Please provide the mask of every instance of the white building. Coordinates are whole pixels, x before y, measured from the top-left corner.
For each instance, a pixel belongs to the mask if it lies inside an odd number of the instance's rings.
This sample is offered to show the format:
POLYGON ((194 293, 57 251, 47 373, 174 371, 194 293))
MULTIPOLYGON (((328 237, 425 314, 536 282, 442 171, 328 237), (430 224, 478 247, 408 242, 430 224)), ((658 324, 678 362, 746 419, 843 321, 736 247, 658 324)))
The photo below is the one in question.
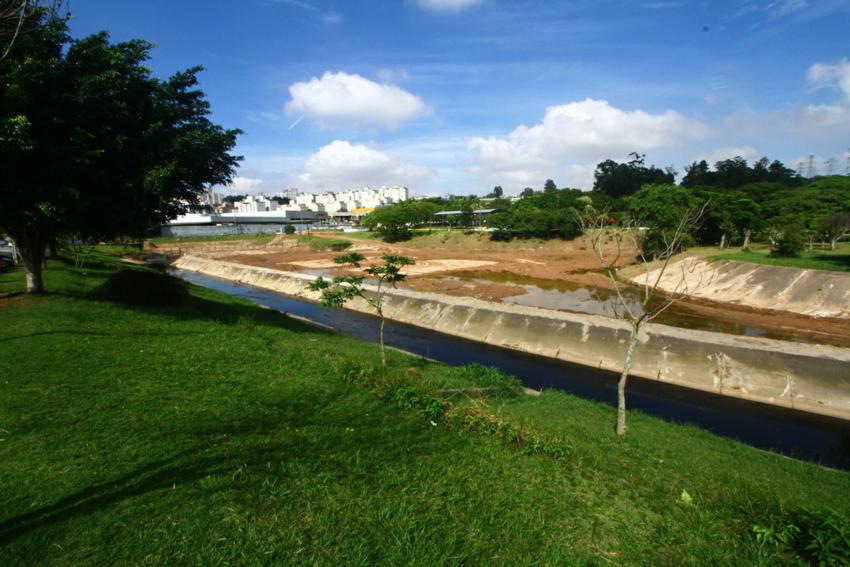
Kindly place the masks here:
MULTIPOLYGON (((307 211, 333 213, 341 213, 352 212, 358 209, 369 209, 401 202, 409 199, 409 191, 407 187, 399 186, 382 186, 377 189, 366 187, 335 192, 313 193, 303 193, 293 188, 278 192, 275 196, 290 199, 290 205, 282 205, 264 195, 248 195, 241 201, 234 203, 234 210, 240 214, 251 213, 261 213, 275 211, 307 211)), ((223 193, 213 193, 209 191, 204 198, 204 202, 211 205, 223 203, 223 193)))

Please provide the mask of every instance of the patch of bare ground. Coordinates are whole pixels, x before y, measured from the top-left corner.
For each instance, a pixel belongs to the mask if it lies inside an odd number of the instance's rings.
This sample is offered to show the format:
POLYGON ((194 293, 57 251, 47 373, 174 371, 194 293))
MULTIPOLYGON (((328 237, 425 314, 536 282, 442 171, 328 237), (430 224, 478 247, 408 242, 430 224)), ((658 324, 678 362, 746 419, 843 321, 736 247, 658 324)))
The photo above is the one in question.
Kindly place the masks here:
MULTIPOLYGON (((439 233, 417 237, 410 241, 390 244, 377 240, 353 240, 351 251, 357 251, 366 256, 365 264, 378 263, 382 254, 399 254, 414 258, 418 263, 406 272, 411 276, 403 285, 414 290, 470 297, 493 301, 524 293, 522 287, 508 283, 463 280, 445 277, 474 266, 475 272, 507 272, 523 277, 567 282, 606 289, 613 289, 609 279, 601 270, 597 259, 584 238, 567 241, 524 240, 509 242, 491 242, 486 234, 466 234, 459 232, 439 233)), ((676 303, 676 311, 708 321, 717 321, 720 325, 766 329, 795 339, 850 348, 850 321, 810 317, 781 312, 751 309, 704 300, 688 299, 676 303)), ((252 250, 247 254, 228 251, 215 257, 223 260, 282 270, 326 269, 330 275, 342 273, 331 260, 340 252, 314 250, 308 246, 291 245, 287 247, 268 247, 266 252, 252 250)), ((622 278, 642 272, 642 266, 627 266, 635 259, 635 250, 623 251, 620 261, 622 278)), ((339 234, 314 233, 315 236, 339 239, 339 234)))

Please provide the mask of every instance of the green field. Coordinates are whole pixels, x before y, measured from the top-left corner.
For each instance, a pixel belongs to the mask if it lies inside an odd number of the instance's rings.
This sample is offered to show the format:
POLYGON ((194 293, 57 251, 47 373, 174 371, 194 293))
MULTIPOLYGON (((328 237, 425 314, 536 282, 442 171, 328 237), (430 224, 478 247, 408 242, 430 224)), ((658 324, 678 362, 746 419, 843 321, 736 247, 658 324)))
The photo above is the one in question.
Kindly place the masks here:
MULTIPOLYGON (((249 303, 136 268, 126 267, 99 251, 81 274, 64 261, 49 261, 46 296, 23 295, 21 270, 0 275, 0 336, 3 367, 0 395, 0 565, 351 564, 363 565, 442 564, 564 565, 629 564, 705 565, 790 563, 793 553, 774 535, 790 522, 798 523, 810 544, 816 533, 846 535, 850 504, 850 474, 764 452, 699 430, 632 412, 629 437, 622 442, 614 434, 615 409, 554 391, 535 397, 519 394, 515 381, 482 367, 453 368, 391 351, 387 372, 380 371, 377 347, 320 330, 249 303), (488 399, 451 394, 449 388, 488 387, 488 399), (754 524, 774 534, 763 544, 755 540, 754 524)), ((844 554, 847 544, 838 542, 832 551, 844 554)))
POLYGON ((713 260, 729 260, 799 268, 846 272, 850 272, 850 243, 839 243, 836 251, 825 250, 806 250, 798 257, 778 257, 770 255, 770 249, 766 246, 755 246, 749 251, 726 251, 711 256, 713 260))

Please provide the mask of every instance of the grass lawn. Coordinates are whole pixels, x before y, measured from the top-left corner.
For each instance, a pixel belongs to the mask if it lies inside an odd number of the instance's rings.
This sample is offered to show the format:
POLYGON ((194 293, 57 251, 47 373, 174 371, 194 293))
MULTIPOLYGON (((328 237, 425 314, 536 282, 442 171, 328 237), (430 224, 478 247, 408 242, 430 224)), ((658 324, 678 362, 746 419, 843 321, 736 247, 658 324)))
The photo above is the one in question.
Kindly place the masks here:
POLYGON ((558 392, 522 397, 511 380, 482 367, 453 368, 391 351, 387 373, 379 371, 377 347, 323 331, 240 300, 120 264, 112 257, 98 252, 81 273, 64 262, 51 261, 46 276, 46 296, 23 296, 21 270, 0 275, 0 304, 0 351, 4 367, 0 392, 0 565, 232 564, 423 565, 461 564, 548 565, 661 564, 673 565, 780 564, 792 561, 787 547, 756 542, 753 524, 777 532, 800 510, 812 510, 820 519, 831 513, 846 536, 850 510, 850 474, 764 452, 696 429, 632 412, 628 439, 614 436, 615 409, 558 392), (494 387, 488 399, 453 398, 446 388, 494 387), (476 427, 482 414, 497 427, 476 427), (500 433, 519 430, 525 437, 500 433))
POLYGON ((712 260, 729 260, 790 267, 845 272, 850 272, 850 243, 839 243, 836 251, 824 250, 806 250, 797 258, 774 257, 770 255, 770 247, 762 246, 755 246, 749 251, 725 251, 712 255, 712 260))

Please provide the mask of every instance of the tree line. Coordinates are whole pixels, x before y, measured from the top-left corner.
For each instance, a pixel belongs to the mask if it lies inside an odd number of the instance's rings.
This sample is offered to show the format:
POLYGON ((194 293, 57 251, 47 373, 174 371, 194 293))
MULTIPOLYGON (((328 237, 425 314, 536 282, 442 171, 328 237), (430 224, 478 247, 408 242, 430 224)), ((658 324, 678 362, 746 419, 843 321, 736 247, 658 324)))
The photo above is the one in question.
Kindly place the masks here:
POLYGON ((755 240, 770 243, 777 251, 795 253, 816 241, 828 242, 833 250, 840 238, 850 235, 850 176, 826 176, 807 180, 777 160, 760 159, 751 164, 741 157, 718 161, 711 168, 705 160, 688 165, 681 183, 675 184, 675 170, 646 164, 644 155, 633 153, 623 164, 608 159, 598 164, 592 191, 558 187, 550 178, 539 191, 527 186, 515 199, 504 198, 500 185, 483 197, 473 195, 415 200, 380 208, 362 220, 365 227, 378 230, 389 241, 403 240, 413 235, 412 228, 436 225, 436 212, 453 210, 461 213, 450 218, 451 225, 463 228, 473 228, 474 209, 498 209, 483 220, 493 239, 506 240, 517 238, 573 238, 583 231, 578 217, 589 207, 609 214, 611 224, 643 224, 647 229, 644 240, 645 251, 652 255, 663 244, 666 232, 672 230, 685 212, 706 205, 702 222, 681 239, 683 248, 694 244, 747 247, 755 240))

